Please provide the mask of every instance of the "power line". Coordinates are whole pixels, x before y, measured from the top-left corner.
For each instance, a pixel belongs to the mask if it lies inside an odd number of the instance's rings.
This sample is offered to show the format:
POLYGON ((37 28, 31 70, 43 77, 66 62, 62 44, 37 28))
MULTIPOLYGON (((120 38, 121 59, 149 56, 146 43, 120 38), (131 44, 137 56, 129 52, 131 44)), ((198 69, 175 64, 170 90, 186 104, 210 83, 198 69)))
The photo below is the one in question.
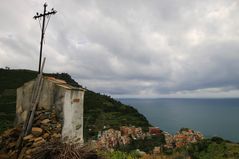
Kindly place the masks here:
POLYGON ((39 14, 38 11, 34 17, 33 17, 36 21, 36 19, 40 19, 39 20, 41 31, 41 38, 40 47, 40 51, 39 64, 38 73, 40 73, 41 65, 42 56, 42 52, 44 37, 46 29, 50 19, 50 16, 57 13, 57 11, 52 8, 51 11, 46 12, 47 3, 46 3, 42 6, 44 6, 44 12, 39 14), (47 15, 48 19, 48 21, 45 25, 45 19, 47 15), (41 17, 43 17, 43 21, 41 26, 41 22, 40 24, 41 17))

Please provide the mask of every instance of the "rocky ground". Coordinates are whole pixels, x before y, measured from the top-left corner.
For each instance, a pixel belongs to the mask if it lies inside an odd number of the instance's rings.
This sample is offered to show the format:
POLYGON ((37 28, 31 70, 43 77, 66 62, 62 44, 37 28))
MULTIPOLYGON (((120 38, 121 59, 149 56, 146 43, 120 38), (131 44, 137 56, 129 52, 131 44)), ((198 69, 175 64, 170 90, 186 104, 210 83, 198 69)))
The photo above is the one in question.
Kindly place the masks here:
POLYGON ((30 134, 24 137, 23 136, 23 141, 21 146, 20 147, 21 151, 17 150, 16 148, 17 142, 22 131, 22 127, 23 126, 19 125, 14 128, 6 130, 2 135, 1 133, 0 142, 0 146, 1 152, 12 158, 15 158, 18 154, 20 159, 21 158, 27 158, 31 159, 34 154, 35 154, 42 149, 42 145, 46 144, 48 142, 56 142, 60 140, 61 138, 61 130, 62 124, 58 121, 55 112, 50 112, 42 109, 36 111, 32 129, 30 134))

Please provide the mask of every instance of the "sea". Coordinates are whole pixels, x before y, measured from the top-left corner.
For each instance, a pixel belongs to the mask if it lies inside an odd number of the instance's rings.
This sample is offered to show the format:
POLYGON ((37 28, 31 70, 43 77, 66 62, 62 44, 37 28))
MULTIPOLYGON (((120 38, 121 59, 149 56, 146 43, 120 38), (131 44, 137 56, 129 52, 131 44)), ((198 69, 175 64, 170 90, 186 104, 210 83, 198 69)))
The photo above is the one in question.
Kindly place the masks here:
POLYGON ((150 99, 117 99, 123 103, 132 106, 137 109, 140 113, 144 115, 153 126, 158 127, 162 130, 166 131, 174 135, 180 128, 190 128, 199 131, 203 133, 205 137, 209 138, 214 136, 218 136, 224 139, 229 140, 235 142, 239 142, 239 98, 227 99, 174 99, 170 98, 150 99))

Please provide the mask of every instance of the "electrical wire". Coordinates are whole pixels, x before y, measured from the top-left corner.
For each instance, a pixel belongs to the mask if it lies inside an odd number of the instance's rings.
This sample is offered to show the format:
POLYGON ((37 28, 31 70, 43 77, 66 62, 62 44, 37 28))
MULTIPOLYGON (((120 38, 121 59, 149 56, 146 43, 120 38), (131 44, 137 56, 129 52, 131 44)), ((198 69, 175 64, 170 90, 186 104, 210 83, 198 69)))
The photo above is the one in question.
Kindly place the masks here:
POLYGON ((47 27, 51 17, 51 15, 46 16, 48 17, 48 20, 46 24, 44 32, 46 31, 47 27))
MULTIPOLYGON (((48 20, 46 24, 44 30, 44 34, 46 30, 49 22, 50 20, 51 15, 49 15, 47 16, 48 20)), ((45 45, 45 37, 43 40, 43 41, 45 45)))
POLYGON ((38 19, 39 23, 40 29, 42 29, 41 22, 40 23, 41 18, 38 19))

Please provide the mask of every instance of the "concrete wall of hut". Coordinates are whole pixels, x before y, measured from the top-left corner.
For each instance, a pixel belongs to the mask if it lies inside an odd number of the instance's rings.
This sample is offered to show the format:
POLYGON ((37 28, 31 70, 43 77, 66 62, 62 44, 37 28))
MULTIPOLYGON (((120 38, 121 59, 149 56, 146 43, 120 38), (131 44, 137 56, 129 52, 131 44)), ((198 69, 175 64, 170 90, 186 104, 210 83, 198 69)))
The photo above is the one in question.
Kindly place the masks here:
POLYGON ((70 142, 79 142, 83 143, 83 105, 84 93, 83 91, 67 90, 65 94, 63 110, 64 114, 64 122, 62 132, 63 141, 70 142))
MULTIPOLYGON (((25 120, 27 115, 27 111, 31 105, 31 98, 33 93, 33 89, 35 82, 35 80, 33 80, 26 83, 21 87, 17 89, 17 94, 16 113, 16 120, 17 124, 23 123, 25 120)), ((47 80, 44 80, 43 86, 40 98, 39 104, 38 106, 47 110, 50 110, 55 103, 55 98, 58 98, 58 96, 64 96, 64 91, 60 90, 60 88, 55 86, 56 85, 52 82, 47 80), (59 92, 56 97, 55 92, 59 92)), ((63 103, 60 105, 63 106, 63 103)), ((59 106, 60 106, 59 102, 58 105, 59 106)))
MULTIPOLYGON (((44 79, 44 81, 40 99, 39 106, 50 111, 53 107, 56 111, 57 117, 61 121, 63 125, 62 132, 62 137, 63 141, 68 142, 83 142, 83 109, 84 95, 84 91, 79 90, 69 89, 62 87, 49 80, 44 79)), ((19 124, 24 122, 26 118, 27 114, 27 110, 28 110, 31 104, 31 98, 35 81, 33 80, 26 83, 21 87, 17 89, 17 93, 16 116, 16 123, 19 124)))
POLYGON ((16 108, 16 124, 19 124, 24 122, 26 118, 27 114, 27 110, 28 110, 31 104, 31 99, 33 88, 35 81, 36 80, 32 80, 32 81, 25 83, 21 88, 20 86, 17 90, 16 108))

